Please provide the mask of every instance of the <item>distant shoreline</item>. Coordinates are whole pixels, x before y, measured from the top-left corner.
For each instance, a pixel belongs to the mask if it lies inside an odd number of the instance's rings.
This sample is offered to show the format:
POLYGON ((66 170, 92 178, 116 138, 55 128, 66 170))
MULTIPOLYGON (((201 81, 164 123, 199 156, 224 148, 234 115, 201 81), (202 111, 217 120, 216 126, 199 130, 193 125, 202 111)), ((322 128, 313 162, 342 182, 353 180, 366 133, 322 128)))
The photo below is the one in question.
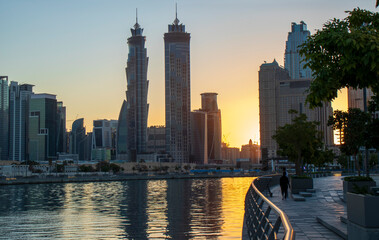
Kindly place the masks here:
POLYGON ((0 185, 11 185, 34 184, 63 183, 93 182, 121 181, 136 180, 155 180, 178 179, 184 179, 207 178, 216 178, 239 177, 255 177, 266 174, 264 173, 258 173, 245 173, 244 174, 238 173, 225 173, 203 174, 204 173, 196 174, 181 173, 167 174, 126 174, 104 175, 89 175, 85 176, 77 175, 53 176, 43 176, 21 177, 16 177, 0 179, 0 185))

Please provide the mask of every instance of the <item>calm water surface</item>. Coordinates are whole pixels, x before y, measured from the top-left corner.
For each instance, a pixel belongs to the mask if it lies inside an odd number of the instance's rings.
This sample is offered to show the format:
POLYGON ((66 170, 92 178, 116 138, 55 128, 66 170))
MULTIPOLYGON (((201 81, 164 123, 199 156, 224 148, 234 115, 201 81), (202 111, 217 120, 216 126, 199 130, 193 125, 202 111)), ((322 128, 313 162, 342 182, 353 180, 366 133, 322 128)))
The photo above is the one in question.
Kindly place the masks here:
POLYGON ((43 238, 66 239, 190 239, 241 239, 244 208, 244 197, 253 178, 223 178, 221 179, 191 179, 155 180, 141 180, 116 182, 51 184, 0 186, 0 239, 39 239, 43 238))

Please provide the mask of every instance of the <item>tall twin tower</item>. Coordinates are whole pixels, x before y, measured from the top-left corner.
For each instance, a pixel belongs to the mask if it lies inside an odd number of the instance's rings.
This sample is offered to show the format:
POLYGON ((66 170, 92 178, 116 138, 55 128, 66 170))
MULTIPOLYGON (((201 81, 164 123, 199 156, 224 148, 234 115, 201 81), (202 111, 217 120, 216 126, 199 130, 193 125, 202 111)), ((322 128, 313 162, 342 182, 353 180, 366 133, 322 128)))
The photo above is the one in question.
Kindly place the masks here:
MULTIPOLYGON (((172 25, 168 25, 168 32, 164 34, 165 48, 165 89, 166 133, 166 151, 176 162, 185 163, 189 162, 190 148, 190 42, 190 34, 185 31, 185 25, 180 24, 177 15, 172 25)), ((126 70, 127 84, 126 99, 123 103, 119 116, 117 138, 118 136, 118 146, 117 151, 119 158, 131 161, 136 161, 137 154, 141 154, 146 153, 147 137, 147 126, 149 106, 147 102, 148 88, 149 83, 147 79, 148 60, 147 53, 145 46, 146 37, 142 35, 143 30, 138 23, 138 19, 136 19, 136 23, 131 30, 132 35, 128 40, 129 51, 126 70)))

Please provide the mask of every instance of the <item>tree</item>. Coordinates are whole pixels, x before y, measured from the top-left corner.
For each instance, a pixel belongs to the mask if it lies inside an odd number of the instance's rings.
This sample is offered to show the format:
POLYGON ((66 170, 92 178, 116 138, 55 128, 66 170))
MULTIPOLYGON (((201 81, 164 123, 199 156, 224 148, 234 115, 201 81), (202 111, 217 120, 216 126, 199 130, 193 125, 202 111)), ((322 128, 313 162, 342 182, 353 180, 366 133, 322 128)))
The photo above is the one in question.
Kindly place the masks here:
MULTIPOLYGON (((287 156, 289 160, 295 163, 296 173, 297 175, 301 175, 305 160, 308 160, 308 164, 310 162, 309 160, 313 159, 314 155, 316 151, 322 148, 322 133, 317 130, 318 122, 308 122, 305 114, 300 114, 294 117, 291 124, 287 124, 277 129, 276 133, 273 137, 279 145, 279 149, 278 154, 282 156, 287 156)), ((297 114, 297 111, 291 110, 288 112, 291 114, 297 114)))
POLYGON ((342 153, 353 156, 355 160, 357 170, 360 176, 360 165, 356 158, 360 147, 363 146, 369 147, 370 144, 368 136, 368 129, 370 121, 370 115, 356 108, 350 108, 347 112, 335 111, 333 117, 329 121, 333 126, 334 129, 342 123, 342 139, 340 147, 342 153))
POLYGON ((311 108, 321 106, 323 101, 331 101, 337 97, 338 90, 346 87, 359 88, 371 88, 374 94, 378 96, 379 90, 379 13, 375 13, 362 9, 356 8, 351 11, 347 11, 348 15, 345 19, 341 20, 335 18, 329 21, 323 26, 322 30, 318 30, 314 35, 310 36, 306 42, 301 45, 300 54, 304 55, 305 66, 310 68, 313 72, 313 80, 308 91, 307 101, 311 108))

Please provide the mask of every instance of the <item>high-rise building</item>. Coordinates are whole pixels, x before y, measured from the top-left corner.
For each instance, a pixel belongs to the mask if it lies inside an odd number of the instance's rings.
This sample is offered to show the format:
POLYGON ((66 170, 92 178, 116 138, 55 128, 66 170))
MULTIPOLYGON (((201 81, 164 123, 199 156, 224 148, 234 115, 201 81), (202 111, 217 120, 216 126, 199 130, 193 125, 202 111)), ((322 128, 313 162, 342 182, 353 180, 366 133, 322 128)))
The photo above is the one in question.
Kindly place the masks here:
POLYGON ((225 162, 226 163, 230 164, 234 164, 234 166, 237 162, 237 159, 240 158, 240 152, 239 148, 231 147, 229 147, 226 143, 222 143, 222 157, 225 162))
POLYGON ((124 160, 128 160, 128 146, 127 142, 128 138, 128 134, 127 113, 127 102, 124 100, 119 114, 117 130, 117 145, 116 149, 117 153, 117 159, 124 160))
POLYGON ((30 96, 29 113, 29 122, 28 133, 29 141, 28 146, 29 156, 29 160, 36 161, 44 161, 56 159, 57 153, 56 149, 57 129, 57 101, 55 95, 47 94, 33 94, 30 96))
POLYGON ((288 33, 288 38, 286 42, 285 57, 285 67, 288 71, 291 79, 299 79, 304 78, 311 79, 312 75, 312 71, 308 67, 304 69, 305 62, 302 62, 303 58, 299 53, 299 45, 303 44, 310 35, 310 33, 307 29, 307 25, 301 20, 300 24, 292 23, 291 28, 291 32, 288 33))
POLYGON ((171 155, 175 162, 184 163, 189 162, 190 148, 190 114, 191 110, 190 89, 190 34, 185 31, 185 25, 179 23, 177 15, 172 25, 168 25, 168 33, 164 33, 165 51, 165 90, 166 144, 166 152, 171 155))
POLYGON ((92 146, 92 160, 97 160, 101 161, 106 160, 110 160, 115 157, 116 143, 116 134, 117 124, 118 124, 117 120, 109 120, 103 119, 105 120, 94 120, 93 123, 92 146))
POLYGON ((126 93, 127 105, 126 104, 127 111, 126 116, 127 132, 121 133, 120 137, 127 136, 127 139, 121 140, 119 137, 119 141, 127 141, 128 157, 129 161, 136 161, 136 156, 137 154, 146 152, 147 132, 148 108, 147 100, 148 90, 148 82, 147 77, 148 63, 147 50, 145 46, 146 37, 142 35, 143 31, 136 18, 136 23, 131 31, 132 35, 128 40, 129 51, 126 70, 127 84, 127 89, 126 93))
POLYGON ((191 112, 191 161, 200 164, 206 164, 216 160, 219 161, 222 159, 221 148, 221 112, 218 108, 217 99, 217 93, 201 93, 201 109, 191 112))
POLYGON ((9 142, 8 144, 9 130, 9 94, 8 77, 6 76, 0 76, 0 160, 8 160, 8 150, 9 142))
POLYGON ((333 146, 333 131, 331 127, 327 125, 328 119, 332 115, 333 111, 330 103, 323 103, 323 107, 319 107, 311 110, 306 103, 306 90, 310 87, 311 79, 290 79, 287 70, 279 66, 275 60, 271 63, 265 63, 260 66, 259 77, 259 92, 260 114, 260 136, 261 144, 262 164, 267 166, 267 160, 277 157, 276 151, 278 150, 277 144, 272 138, 278 127, 291 123, 292 119, 288 111, 292 109, 307 116, 308 121, 314 121, 321 122, 317 129, 323 132, 325 146, 333 146))
POLYGON ((66 108, 67 107, 63 106, 63 102, 59 101, 61 102, 57 102, 57 131, 56 148, 57 152, 62 153, 66 153, 67 151, 67 141, 66 122, 66 108))
POLYGON ((19 85, 16 81, 11 81, 10 85, 9 94, 9 160, 22 161, 27 160, 28 146, 28 133, 29 107, 30 97, 33 93, 33 85, 25 84, 19 85))
POLYGON ((279 66, 275 59, 272 63, 265 63, 260 66, 259 77, 259 98, 260 120, 260 137, 262 157, 262 162, 263 166, 267 166, 267 160, 272 158, 276 156, 277 146, 276 142, 271 138, 275 133, 278 126, 278 121, 279 121, 277 113, 279 112, 278 100, 279 90, 279 85, 281 81, 287 80, 290 78, 288 73, 289 72, 279 66))
POLYGON ((207 117, 207 112, 199 110, 191 112, 191 153, 190 162, 198 164, 208 164, 208 133, 207 122, 208 124, 207 117))
POLYGON ((81 118, 76 120, 75 120, 72 125, 72 129, 70 135, 70 145, 69 150, 70 148, 70 154, 78 154, 79 160, 90 160, 90 148, 88 147, 89 143, 89 138, 86 134, 86 130, 83 124, 84 120, 85 119, 81 118))
POLYGON ((148 135, 147 148, 147 152, 152 153, 164 153, 165 151, 166 144, 165 143, 166 138, 165 137, 165 127, 163 126, 152 126, 148 128, 148 135))
POLYGON ((366 93, 366 107, 369 106, 369 102, 374 95, 371 89, 368 88, 364 89, 358 89, 348 88, 348 108, 358 108, 364 111, 364 96, 366 93))
POLYGON ((221 141, 222 136, 221 119, 221 112, 218 108, 217 99, 217 93, 202 93, 201 96, 202 102, 201 100, 202 106, 201 111, 205 111, 207 114, 207 121, 208 155, 208 160, 221 160, 221 145, 222 139, 221 141))
POLYGON ((252 140, 250 138, 249 143, 250 144, 242 145, 241 147, 240 158, 245 159, 249 159, 251 164, 259 164, 260 148, 260 146, 256 144, 253 144, 252 140))

